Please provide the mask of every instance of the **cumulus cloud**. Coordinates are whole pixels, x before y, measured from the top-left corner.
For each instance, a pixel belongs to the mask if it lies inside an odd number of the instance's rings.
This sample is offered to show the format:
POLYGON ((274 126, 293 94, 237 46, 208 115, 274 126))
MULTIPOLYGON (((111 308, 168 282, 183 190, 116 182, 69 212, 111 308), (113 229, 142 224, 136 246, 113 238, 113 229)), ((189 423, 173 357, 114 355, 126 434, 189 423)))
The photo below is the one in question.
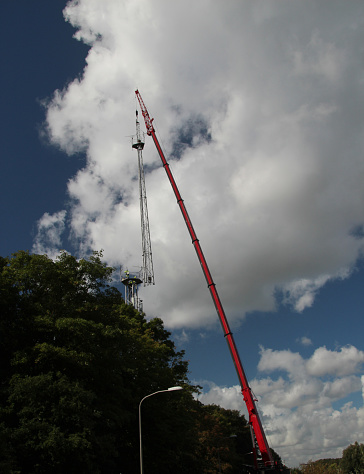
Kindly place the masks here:
POLYGON ((311 339, 305 336, 304 336, 299 339, 298 338, 298 342, 299 342, 304 346, 308 346, 312 345, 312 343, 311 339))
MULTIPOLYGON (((33 251, 52 254, 67 246, 67 235, 82 254, 101 247, 109 264, 131 268, 141 266, 141 243, 136 151, 131 149, 130 136, 135 134, 135 89, 139 89, 146 103, 206 257, 230 322, 237 324, 247 311, 274 311, 277 297, 300 313, 313 304, 318 293, 328 282, 349 277, 363 251, 364 199, 364 170, 363 151, 364 100, 362 55, 364 4, 332 0, 329 10, 316 1, 280 0, 276 2, 237 0, 226 2, 182 0, 173 1, 71 0, 64 10, 65 19, 76 28, 75 38, 91 46, 81 76, 56 92, 47 103, 45 127, 51 142, 69 155, 84 153, 87 163, 68 183, 69 207, 52 215, 45 213, 38 223, 33 251)), ((351 345, 332 352, 321 346, 306 360, 298 353, 261 348, 260 377, 250 383, 258 398, 272 446, 290 463, 305 461, 325 451, 325 457, 342 455, 340 450, 360 437, 364 427, 364 409, 352 406, 344 397, 364 390, 364 378, 359 379, 364 353, 351 345)), ((167 327, 180 331, 181 341, 187 341, 189 328, 206 328, 216 322, 210 297, 180 212, 151 139, 147 137, 143 151, 156 285, 143 289, 144 308, 149 316, 161 316, 167 327)), ((240 387, 221 388, 212 383, 200 400, 233 408, 241 407, 240 387)), ((307 347, 312 343, 307 337, 300 340, 307 347)))
POLYGON ((330 82, 335 82, 339 80, 343 71, 345 70, 345 54, 343 50, 333 42, 325 42, 320 36, 319 31, 314 31, 309 42, 305 48, 300 50, 296 50, 293 54, 294 62, 294 70, 297 75, 306 76, 313 76, 322 77, 323 80, 330 82))
POLYGON ((210 404, 215 404, 221 406, 225 408, 237 410, 242 411, 242 398, 240 386, 238 385, 230 387, 220 387, 214 383, 209 381, 199 381, 200 384, 204 386, 204 392, 196 397, 200 401, 205 405, 210 404), (208 388, 208 391, 205 389, 208 388))
POLYGON ((189 340, 189 335, 184 329, 180 332, 176 332, 174 335, 174 340, 180 345, 185 345, 189 340))
MULTIPOLYGON (((295 466, 310 459, 341 457, 344 448, 362 437, 364 425, 364 406, 355 407, 352 402, 347 402, 347 396, 364 391, 364 376, 358 374, 363 373, 364 352, 351 346, 341 348, 336 351, 329 351, 324 347, 317 348, 310 358, 304 359, 300 354, 289 351, 277 351, 262 348, 258 368, 262 375, 252 381, 250 385, 259 401, 258 405, 270 444, 290 466, 295 466), (263 372, 269 372, 273 376, 265 377, 263 372)), ((215 403, 227 408, 240 410, 247 416, 239 386, 227 387, 219 387, 214 384, 204 382, 204 391, 198 398, 204 403, 215 403)))
POLYGON ((292 281, 286 284, 281 287, 284 297, 283 301, 293 306, 297 312, 302 312, 306 307, 311 307, 314 302, 315 297, 320 288, 322 288, 328 281, 336 279, 343 279, 349 276, 349 268, 342 268, 335 274, 331 275, 322 275, 313 279, 301 279, 292 281))
POLYGON ((342 348, 339 352, 327 350, 326 347, 322 347, 316 350, 313 355, 307 363, 307 369, 309 373, 315 376, 321 376, 327 374, 335 374, 341 376, 357 372, 361 367, 364 361, 364 352, 359 350, 352 346, 342 348))
MULTIPOLYGON (((79 0, 69 2, 64 11, 65 18, 76 28, 75 38, 91 45, 82 76, 55 93, 48 103, 46 125, 50 140, 69 154, 84 152, 88 162, 67 185, 70 198, 68 231, 82 252, 103 248, 105 257, 111 265, 140 266, 141 256, 136 154, 127 137, 135 133, 135 89, 139 87, 156 127, 223 301, 232 321, 240 320, 248 310, 274 310, 277 289, 282 293, 284 302, 300 312, 312 305, 317 293, 329 280, 348 276, 363 248, 362 239, 351 231, 363 225, 364 165, 362 161, 364 104, 361 58, 363 6, 355 1, 343 8, 337 0, 328 12, 315 2, 281 1, 272 6, 265 2, 233 1, 229 3, 156 0, 152 5, 145 0, 134 2, 114 0, 79 0)), ((170 328, 197 327, 214 323, 213 307, 174 197, 151 140, 147 139, 144 156, 156 286, 142 291, 150 315, 161 315, 170 328)))
POLYGON ((54 258, 58 255, 62 245, 62 234, 65 229, 66 211, 62 210, 53 214, 45 213, 37 223, 37 231, 32 250, 34 253, 41 254, 47 254, 50 258, 54 258))

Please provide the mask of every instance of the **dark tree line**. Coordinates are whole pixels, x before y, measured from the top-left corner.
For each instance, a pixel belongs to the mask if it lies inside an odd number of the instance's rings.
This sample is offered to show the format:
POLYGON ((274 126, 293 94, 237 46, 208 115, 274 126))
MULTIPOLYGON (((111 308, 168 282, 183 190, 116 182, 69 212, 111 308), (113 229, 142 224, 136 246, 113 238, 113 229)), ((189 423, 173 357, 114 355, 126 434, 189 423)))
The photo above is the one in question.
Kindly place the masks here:
POLYGON ((119 291, 109 284, 113 270, 102 262, 100 253, 95 252, 90 258, 78 260, 64 251, 55 262, 44 255, 32 255, 27 252, 19 252, 8 258, 0 258, 0 473, 136 473, 139 469, 138 403, 145 395, 179 384, 185 390, 151 397, 143 403, 143 446, 145 470, 150 473, 238 473, 242 464, 249 461, 244 454, 252 450, 246 419, 236 411, 214 406, 204 406, 193 398, 199 389, 188 381, 188 363, 184 359, 184 351, 178 351, 159 318, 148 320, 132 307, 125 304, 119 291))
POLYGON ((355 443, 350 445, 343 450, 342 458, 328 459, 320 459, 316 461, 309 461, 298 468, 292 470, 292 474, 364 474, 364 444, 360 444, 356 441, 355 443))

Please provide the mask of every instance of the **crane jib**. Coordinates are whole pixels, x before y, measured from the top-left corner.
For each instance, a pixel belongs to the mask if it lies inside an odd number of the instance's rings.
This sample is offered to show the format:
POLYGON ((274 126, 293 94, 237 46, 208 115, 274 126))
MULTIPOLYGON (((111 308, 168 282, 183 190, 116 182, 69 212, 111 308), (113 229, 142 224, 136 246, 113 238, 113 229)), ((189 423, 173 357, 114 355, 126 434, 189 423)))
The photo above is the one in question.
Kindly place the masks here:
POLYGON ((151 119, 138 90, 135 93, 138 99, 144 119, 148 135, 152 136, 154 142, 171 185, 175 194, 177 201, 186 224, 199 261, 206 279, 208 288, 214 303, 233 361, 239 380, 243 396, 248 412, 250 425, 254 432, 256 440, 264 465, 269 469, 275 465, 272 456, 253 397, 235 343, 232 332, 230 330, 228 322, 215 285, 198 239, 195 232, 182 198, 179 192, 178 188, 155 133, 152 123, 154 119, 151 119))

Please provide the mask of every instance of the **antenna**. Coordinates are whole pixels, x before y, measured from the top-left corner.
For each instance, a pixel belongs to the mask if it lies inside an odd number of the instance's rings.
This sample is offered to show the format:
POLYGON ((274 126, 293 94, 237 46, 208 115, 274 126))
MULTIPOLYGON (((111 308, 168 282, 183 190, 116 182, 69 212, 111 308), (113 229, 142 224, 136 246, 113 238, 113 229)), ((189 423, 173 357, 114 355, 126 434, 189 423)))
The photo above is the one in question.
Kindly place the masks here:
POLYGON ((138 154, 139 185, 140 199, 141 226, 142 242, 142 252, 143 262, 140 274, 141 279, 143 282, 144 286, 155 285, 152 255, 150 233, 148 213, 145 181, 142 151, 144 147, 144 132, 143 135, 140 129, 140 124, 138 120, 138 111, 136 111, 136 135, 132 139, 132 147, 136 149, 138 154))

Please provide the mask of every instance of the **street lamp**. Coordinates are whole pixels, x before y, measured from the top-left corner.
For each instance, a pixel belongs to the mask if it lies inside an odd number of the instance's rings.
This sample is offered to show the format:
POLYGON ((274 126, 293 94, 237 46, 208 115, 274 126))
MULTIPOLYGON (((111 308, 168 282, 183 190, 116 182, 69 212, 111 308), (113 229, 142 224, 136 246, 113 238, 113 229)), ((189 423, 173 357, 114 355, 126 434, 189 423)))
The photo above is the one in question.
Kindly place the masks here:
POLYGON ((183 390, 183 387, 179 386, 175 386, 169 388, 165 390, 161 390, 150 394, 146 396, 140 401, 139 406, 139 432, 140 452, 140 473, 142 474, 144 473, 143 466, 143 462, 142 443, 142 439, 141 418, 141 406, 143 401, 148 398, 154 395, 161 393, 175 391, 183 390))

